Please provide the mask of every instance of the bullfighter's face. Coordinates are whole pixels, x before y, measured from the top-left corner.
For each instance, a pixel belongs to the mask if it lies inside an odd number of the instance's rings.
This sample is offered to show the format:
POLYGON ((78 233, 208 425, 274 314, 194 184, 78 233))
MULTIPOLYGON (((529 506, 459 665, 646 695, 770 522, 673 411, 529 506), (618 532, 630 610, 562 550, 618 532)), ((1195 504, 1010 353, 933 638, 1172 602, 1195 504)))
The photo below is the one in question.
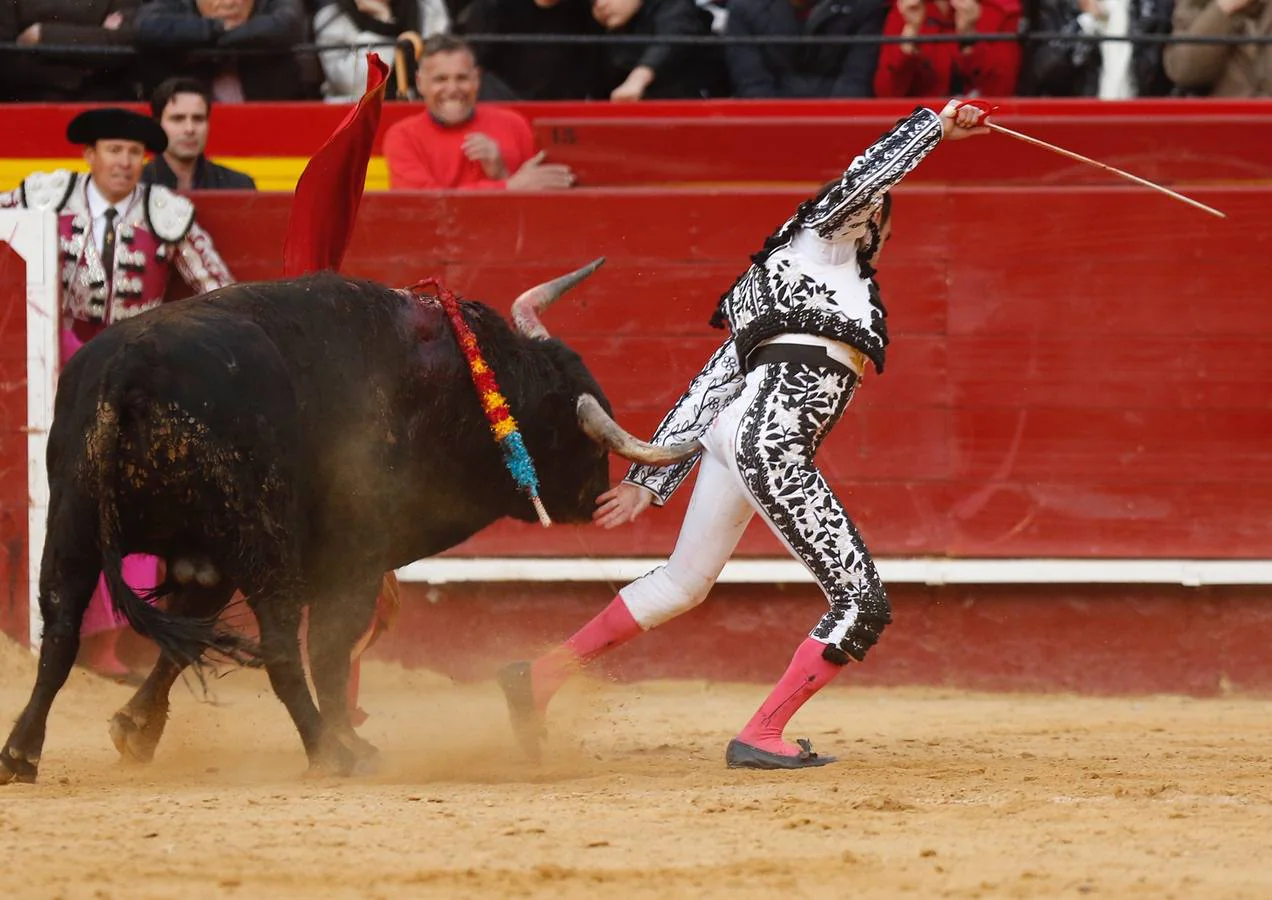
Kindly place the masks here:
POLYGON ((98 141, 84 150, 84 159, 89 167, 92 180, 103 196, 113 204, 122 201, 130 195, 139 183, 144 162, 145 147, 141 142, 127 140, 112 139, 98 141))
POLYGON ((472 54, 465 49, 431 54, 423 60, 417 74, 417 87, 429 112, 439 121, 445 124, 459 124, 470 118, 475 110, 480 82, 480 73, 472 54))
POLYGON ((168 138, 166 155, 184 162, 193 162, 205 151, 208 137, 208 107, 204 97, 196 93, 176 93, 162 112, 160 123, 168 138))

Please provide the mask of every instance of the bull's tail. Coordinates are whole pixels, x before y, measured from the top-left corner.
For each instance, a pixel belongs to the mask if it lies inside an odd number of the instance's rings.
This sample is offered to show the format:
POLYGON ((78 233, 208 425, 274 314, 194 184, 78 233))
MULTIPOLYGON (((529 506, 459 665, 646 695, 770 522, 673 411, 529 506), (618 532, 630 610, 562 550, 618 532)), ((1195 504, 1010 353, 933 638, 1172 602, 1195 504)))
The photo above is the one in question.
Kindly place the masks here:
POLYGON ((219 627, 216 615, 203 619, 169 613, 147 602, 169 592, 159 586, 144 599, 129 586, 122 576, 122 536, 118 504, 119 459, 121 418, 127 413, 124 391, 116 373, 111 372, 103 383, 97 409, 96 425, 89 444, 98 477, 99 515, 99 534, 103 572, 112 604, 135 631, 154 640, 163 654, 179 665, 198 664, 207 650, 215 651, 239 664, 254 665, 261 663, 260 648, 250 640, 219 627))

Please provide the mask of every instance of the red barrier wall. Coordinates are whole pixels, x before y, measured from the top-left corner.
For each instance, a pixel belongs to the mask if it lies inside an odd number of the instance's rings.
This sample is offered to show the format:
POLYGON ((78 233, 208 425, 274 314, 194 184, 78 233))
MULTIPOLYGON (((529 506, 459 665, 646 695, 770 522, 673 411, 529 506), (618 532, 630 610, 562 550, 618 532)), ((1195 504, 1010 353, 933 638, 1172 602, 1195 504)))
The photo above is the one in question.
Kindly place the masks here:
MULTIPOLYGON (((1265 389, 1272 377, 1272 327, 1262 279, 1272 240, 1262 223, 1272 192, 1252 189, 1203 190, 1198 196, 1231 215, 1222 222, 1148 192, 1132 190, 954 190, 903 188, 898 193, 896 230, 881 276, 894 338, 886 376, 870 378, 822 453, 822 464, 878 553, 968 556, 1264 557, 1272 543, 1272 416, 1265 389)), ((608 264, 551 316, 553 330, 583 353, 628 426, 647 434, 722 336, 704 322, 750 254, 801 198, 792 192, 590 191, 561 196, 369 195, 346 269, 401 285, 438 272, 458 291, 504 308, 528 284, 605 254, 608 264)), ((678 496, 669 511, 618 533, 502 525, 466 544, 463 553, 656 555, 667 551, 686 496, 678 496)), ((288 202, 281 196, 201 197, 200 212, 240 279, 276 276, 288 202)), ((751 530, 740 552, 765 555, 783 552, 762 529, 751 530)), ((952 144, 950 156, 972 149, 952 144)))
MULTIPOLYGON (((1164 557, 1266 557, 1272 542, 1272 416, 1265 391, 1272 374, 1272 327, 1263 280, 1272 241, 1264 225, 1272 189, 1198 188, 1196 194, 1231 216, 1221 222, 1151 193, 1130 189, 948 189, 918 186, 898 190, 896 231, 881 274, 894 336, 887 375, 870 378, 822 453, 822 463, 877 555, 1164 557)), ((716 297, 803 195, 794 191, 597 190, 558 196, 368 195, 346 270, 400 285, 437 272, 455 289, 504 309, 521 288, 603 254, 610 262, 550 315, 553 331, 581 350, 631 429, 647 433, 721 336, 704 325, 716 297)), ((916 683, 1118 692, 1162 689, 1199 694, 1272 687, 1265 590, 1257 588, 932 588, 894 586, 898 620, 856 678, 869 683, 916 683)), ((403 622, 374 652, 464 677, 484 677, 498 661, 560 638, 612 596, 610 586, 405 586, 403 622)), ((824 602, 810 586, 727 586, 700 610, 614 657, 614 674, 771 679, 824 602), (737 653, 718 652, 722 633, 737 653)), ((663 555, 670 549, 688 490, 661 511, 620 532, 503 524, 458 548, 458 554, 663 555)), ((277 276, 289 201, 287 196, 214 194, 198 197, 200 216, 240 279, 277 276)), ((4 396, 1 459, 21 452, 24 392, 4 396)), ((0 330, 3 384, 20 384, 23 336, 17 325, 0 330)), ((753 528, 740 549, 746 556, 783 553, 763 529, 753 528)), ((17 515, 26 483, 5 479, 6 514, 17 515)), ((939 150, 952 158, 975 151, 971 142, 939 150)))
MULTIPOLYGON (((1272 656, 1266 651, 1272 632, 1272 610, 1266 587, 1086 586, 1019 585, 930 587, 901 583, 888 587, 894 621, 862 665, 852 665, 838 683, 847 686, 925 685, 988 691, 1068 691, 1091 694, 1173 693, 1196 696, 1272 691, 1272 656)), ((487 679, 507 661, 526 658, 565 638, 607 604, 613 595, 609 585, 405 585, 401 619, 370 651, 376 657, 430 669, 462 681, 487 679)), ((719 585, 702 606, 604 657, 593 673, 623 680, 670 678, 774 682, 784 670, 796 646, 825 610, 825 598, 811 585, 719 585)), ((360 703, 374 716, 377 702, 372 694, 360 703)))
MULTIPOLYGON (((624 104, 592 103, 529 103, 512 105, 532 119, 541 145, 578 170, 583 185, 598 186, 676 182, 775 181, 788 182, 826 181, 900 116, 910 113, 917 101, 870 101, 731 101, 624 104)), ((1176 181, 1216 182, 1272 179, 1272 159, 1266 149, 1272 142, 1272 101, 1163 100, 1119 102, 1017 98, 1002 101, 998 117, 1007 124, 1149 178, 1176 181)), ((214 156, 308 157, 321 145, 348 110, 343 105, 266 103, 218 106, 215 111, 209 152, 214 156)), ((1110 176, 1036 149, 999 137, 978 143, 978 152, 955 167, 935 158, 914 174, 913 181, 1001 184, 1109 183, 1110 176)), ((54 105, 0 105, 1 155, 11 158, 64 158, 79 155, 64 139, 65 126, 82 107, 54 105)), ((395 121, 422 110, 419 104, 388 103, 379 136, 395 121)))
POLYGON ((29 600, 26 542, 28 507, 27 454, 26 309, 26 262, 6 243, 0 242, 0 399, 0 632, 22 637, 27 636, 29 600))

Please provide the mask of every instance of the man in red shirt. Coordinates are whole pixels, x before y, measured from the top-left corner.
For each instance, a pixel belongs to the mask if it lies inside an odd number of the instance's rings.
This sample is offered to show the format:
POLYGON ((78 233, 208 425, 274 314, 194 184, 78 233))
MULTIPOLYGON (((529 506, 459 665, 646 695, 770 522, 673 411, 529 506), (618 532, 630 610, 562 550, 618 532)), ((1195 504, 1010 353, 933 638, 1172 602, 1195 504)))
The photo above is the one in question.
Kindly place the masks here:
POLYGON ((543 163, 544 152, 536 153, 530 124, 516 111, 476 104, 481 75, 469 45, 452 36, 439 33, 425 42, 415 83, 428 111, 397 122, 386 133, 383 146, 391 189, 494 189, 539 190, 567 189, 574 185, 574 177, 568 166, 543 163))
MULTIPOLYGON (((955 42, 893 43, 882 45, 874 81, 875 95, 879 97, 927 97, 952 95, 1004 97, 1015 95, 1022 53, 1018 42, 982 42, 968 40, 955 42)), ((960 35, 1005 33, 1015 35, 1018 31, 1021 13, 1020 0, 895 0, 884 25, 884 35, 910 37, 933 34, 960 35)))

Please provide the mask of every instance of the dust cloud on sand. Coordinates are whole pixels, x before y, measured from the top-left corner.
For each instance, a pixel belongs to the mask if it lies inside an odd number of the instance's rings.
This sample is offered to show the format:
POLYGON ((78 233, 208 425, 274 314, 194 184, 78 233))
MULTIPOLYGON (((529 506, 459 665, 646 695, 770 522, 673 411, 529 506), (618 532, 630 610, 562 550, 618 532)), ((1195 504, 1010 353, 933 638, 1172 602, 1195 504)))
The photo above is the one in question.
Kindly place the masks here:
MULTIPOLYGON (((1061 695, 986 695, 940 690, 827 689, 793 723, 821 751, 841 755, 840 764, 798 773, 730 772, 722 763, 724 745, 762 697, 764 686, 654 681, 625 686, 579 681, 554 701, 549 759, 537 768, 518 757, 494 683, 456 685, 434 674, 373 661, 364 667, 362 703, 372 717, 359 731, 385 754, 380 774, 351 780, 303 778, 304 759, 294 730, 261 672, 235 670, 210 681, 206 699, 196 682, 175 687, 172 719, 153 766, 121 766, 108 739, 106 722, 131 692, 76 669, 54 706, 38 784, 0 787, 1 893, 19 898, 181 898, 730 897, 1272 897, 1272 869, 1265 860, 1272 819, 1272 727, 1262 698, 1083 698, 1061 695)), ((36 664, 27 651, 0 638, 0 715, 12 722, 29 695, 36 664)))

